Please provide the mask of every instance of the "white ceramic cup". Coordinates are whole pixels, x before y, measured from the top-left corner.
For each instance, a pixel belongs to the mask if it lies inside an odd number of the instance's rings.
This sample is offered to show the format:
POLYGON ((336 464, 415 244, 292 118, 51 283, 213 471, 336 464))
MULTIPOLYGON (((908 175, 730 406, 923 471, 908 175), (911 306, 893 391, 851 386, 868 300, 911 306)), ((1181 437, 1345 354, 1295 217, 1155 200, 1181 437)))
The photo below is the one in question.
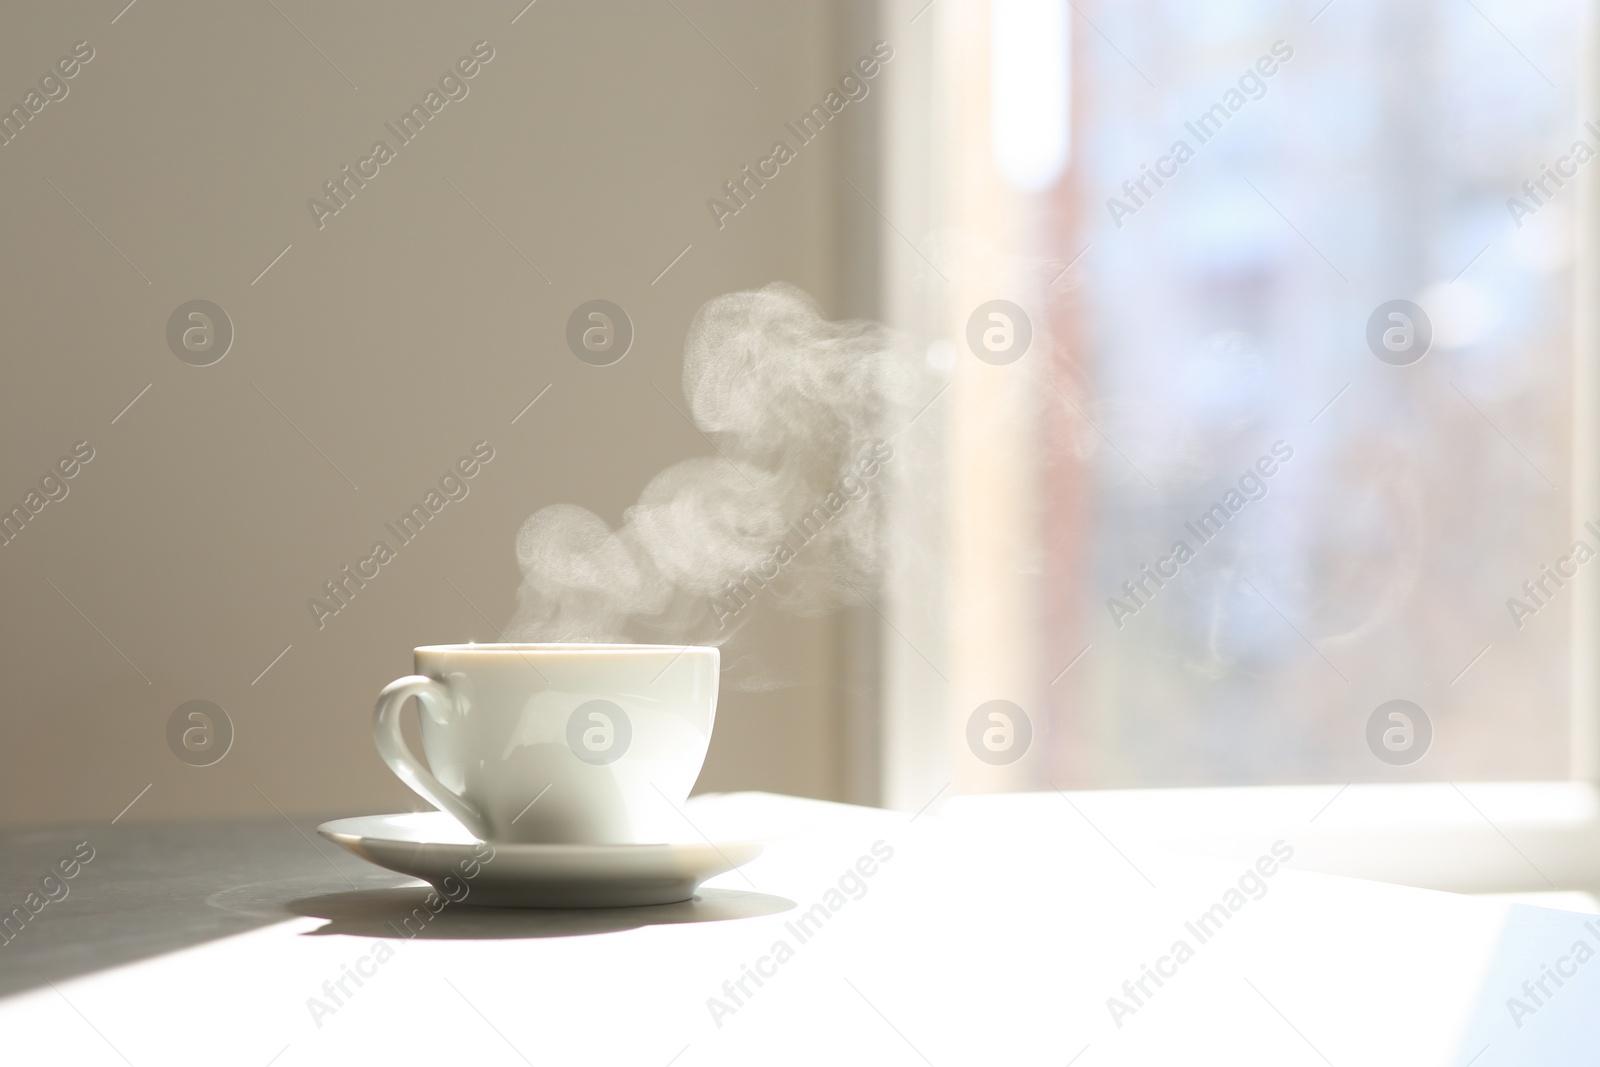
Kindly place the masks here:
POLYGON ((480 840, 501 843, 646 843, 679 839, 690 829, 679 811, 700 772, 712 733, 719 682, 719 651, 715 647, 581 644, 468 644, 417 647, 414 651, 416 674, 388 684, 376 703, 373 726, 377 748, 390 769, 418 794, 457 819, 480 840), (413 696, 417 700, 425 765, 410 751, 401 733, 401 710, 413 696))

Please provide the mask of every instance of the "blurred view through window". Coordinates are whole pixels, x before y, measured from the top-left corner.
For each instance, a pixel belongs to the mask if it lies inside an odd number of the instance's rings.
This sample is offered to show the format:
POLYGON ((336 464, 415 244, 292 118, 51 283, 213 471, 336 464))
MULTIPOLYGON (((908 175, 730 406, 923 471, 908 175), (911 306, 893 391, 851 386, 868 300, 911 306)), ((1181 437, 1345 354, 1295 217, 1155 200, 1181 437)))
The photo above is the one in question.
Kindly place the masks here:
POLYGON ((953 280, 942 335, 955 341, 951 423, 951 735, 988 691, 961 681, 966 603, 992 596, 996 581, 963 583, 973 514, 1022 514, 1036 536, 1035 554, 1006 563, 1032 592, 1005 608, 1034 627, 1024 686, 1042 727, 1030 785, 1112 786, 1471 778, 1560 778, 1570 775, 1573 611, 1600 565, 1572 555, 1577 538, 1600 550, 1577 510, 1575 393, 1574 272, 1591 239, 1585 184, 1600 134, 1579 105, 1586 13, 1581 3, 1333 2, 1044 4, 1001 0, 980 14, 938 6, 931 94, 935 170, 928 262, 953 280), (983 412, 1001 369, 972 361, 959 331, 978 300, 1012 298, 1033 318, 1036 347, 1023 391, 1040 400, 1018 449, 1037 508, 1016 512, 1000 476, 963 477, 970 452, 1005 453, 1004 426, 981 438, 960 428, 983 412), (1368 730, 1375 710, 1396 699, 1422 710, 1425 756, 1385 759, 1405 738, 1368 730), (979 245, 1007 269, 967 271, 979 245), (1026 93, 1066 94, 1029 110, 1026 93))

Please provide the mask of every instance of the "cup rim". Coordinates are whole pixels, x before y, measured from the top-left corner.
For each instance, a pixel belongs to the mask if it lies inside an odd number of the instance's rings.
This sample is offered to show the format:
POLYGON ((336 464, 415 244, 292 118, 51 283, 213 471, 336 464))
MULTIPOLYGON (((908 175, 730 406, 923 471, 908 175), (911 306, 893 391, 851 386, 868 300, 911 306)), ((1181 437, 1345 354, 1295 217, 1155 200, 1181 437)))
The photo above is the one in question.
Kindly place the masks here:
POLYGON ((544 643, 504 642, 470 642, 468 643, 424 645, 414 647, 414 654, 427 653, 486 655, 509 654, 523 655, 534 654, 608 654, 654 655, 669 654, 676 656, 698 653, 720 654, 716 646, 582 642, 548 642, 544 643))

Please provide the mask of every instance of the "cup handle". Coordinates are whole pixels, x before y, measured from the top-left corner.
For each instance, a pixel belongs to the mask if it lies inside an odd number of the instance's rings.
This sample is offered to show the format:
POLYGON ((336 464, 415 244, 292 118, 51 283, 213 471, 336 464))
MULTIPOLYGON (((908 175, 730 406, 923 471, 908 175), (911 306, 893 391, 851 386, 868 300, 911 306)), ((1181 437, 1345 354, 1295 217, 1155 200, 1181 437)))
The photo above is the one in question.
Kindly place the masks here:
POLYGON ((430 677, 414 675, 394 680, 381 691, 374 711, 373 726, 375 742, 381 756, 393 773, 416 793, 460 821, 470 832, 481 840, 487 840, 488 828, 482 814, 474 804, 445 788, 407 746, 401 731, 401 714, 407 700, 415 696, 419 704, 428 703, 439 715, 453 712, 453 698, 445 685, 430 677))

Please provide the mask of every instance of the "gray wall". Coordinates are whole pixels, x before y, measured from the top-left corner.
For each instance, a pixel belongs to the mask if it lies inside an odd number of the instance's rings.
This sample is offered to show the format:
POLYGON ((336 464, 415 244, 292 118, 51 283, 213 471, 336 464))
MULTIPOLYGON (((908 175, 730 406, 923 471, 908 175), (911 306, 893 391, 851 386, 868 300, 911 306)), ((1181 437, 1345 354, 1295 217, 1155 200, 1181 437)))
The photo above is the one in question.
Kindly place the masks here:
MULTIPOLYGON (((147 786, 126 819, 256 812, 383 811, 421 806, 380 764, 368 736, 371 701, 419 643, 492 638, 514 611, 516 528, 539 505, 576 501, 614 523, 661 466, 710 449, 656 389, 680 404, 681 342, 692 313, 709 296, 784 279, 808 289, 833 316, 871 312, 875 221, 841 177, 872 188, 866 160, 877 96, 851 108, 719 233, 704 202, 745 163, 754 163, 875 38, 859 7, 679 2, 576 4, 486 4, 211 4, 113 0, 92 5, 10 5, 0 37, 0 104, 16 104, 81 40, 95 55, 0 153, 0 508, 19 504, 61 457, 86 440, 95 455, 0 553, 4 683, 0 721, 0 820, 110 819, 147 786), (306 604, 481 439, 496 450, 470 487, 320 630, 306 604), (495 58, 320 231, 305 203, 380 138, 478 40, 491 44, 495 58), (622 304, 637 329, 631 353, 609 369, 580 364, 563 343, 568 313, 594 296, 622 304), (175 707, 196 698, 220 705, 237 730, 232 750, 213 767, 186 766, 169 749, 165 729, 175 707), (225 309, 237 334, 225 359, 197 368, 168 349, 167 320, 182 303, 203 297, 225 309)), ((849 771, 843 719, 846 677, 839 620, 757 622, 753 649, 799 685, 762 694, 726 692, 701 789, 759 788, 837 798, 871 789, 871 769, 849 771)))

